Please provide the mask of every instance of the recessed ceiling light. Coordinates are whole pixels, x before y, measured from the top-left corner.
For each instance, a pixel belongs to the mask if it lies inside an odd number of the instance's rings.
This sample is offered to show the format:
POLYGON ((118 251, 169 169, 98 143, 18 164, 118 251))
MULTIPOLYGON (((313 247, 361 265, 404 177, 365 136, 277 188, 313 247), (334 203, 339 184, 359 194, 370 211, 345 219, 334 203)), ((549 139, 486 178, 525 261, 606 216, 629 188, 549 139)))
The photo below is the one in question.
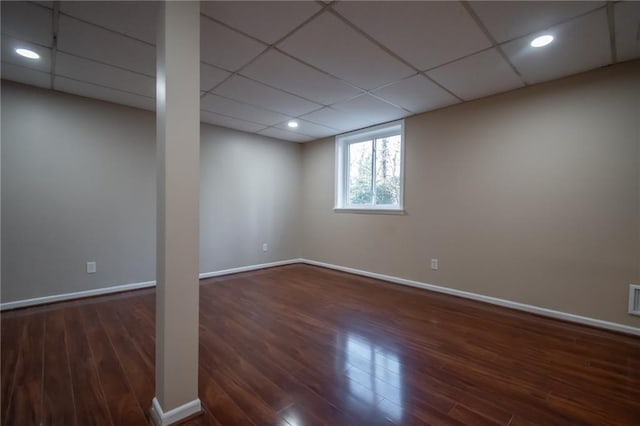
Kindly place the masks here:
POLYGON ((293 128, 297 128, 299 124, 298 123, 297 121, 292 120, 287 123, 288 127, 293 128))
POLYGON ((31 50, 20 48, 15 49, 15 51, 18 55, 31 59, 39 59, 40 55, 37 53, 31 50))
POLYGON ((551 43, 554 39, 555 38, 551 35, 543 35, 536 38, 530 43, 532 47, 542 47, 547 45, 551 43))

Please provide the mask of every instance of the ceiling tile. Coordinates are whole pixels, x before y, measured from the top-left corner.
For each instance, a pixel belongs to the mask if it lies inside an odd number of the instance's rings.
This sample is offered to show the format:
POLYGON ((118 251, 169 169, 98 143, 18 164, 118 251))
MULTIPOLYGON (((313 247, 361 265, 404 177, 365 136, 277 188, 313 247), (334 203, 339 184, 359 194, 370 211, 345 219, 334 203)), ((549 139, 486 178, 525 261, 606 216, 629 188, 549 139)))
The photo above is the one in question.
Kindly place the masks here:
POLYGON ((368 34, 417 68, 426 70, 491 46, 490 42, 469 14, 459 2, 418 1, 412 2, 337 2, 334 9, 368 34))
POLYGON ((152 76, 156 75, 155 50, 154 46, 130 38, 74 19, 66 16, 61 16, 58 40, 58 51, 68 53, 142 73, 152 76))
POLYGON ((363 95, 346 102, 334 105, 333 107, 338 110, 361 116, 367 120, 376 124, 398 119, 410 115, 410 113, 395 107, 370 95, 363 95))
POLYGON ((336 17, 329 13, 324 13, 299 30, 279 45, 282 50, 342 79, 367 90, 373 89, 384 84, 399 80, 414 73, 412 69, 391 56, 336 17))
POLYGON ((615 30, 617 57, 617 61, 624 61, 640 57, 640 2, 636 1, 615 2, 614 9, 615 30))
POLYGON ((309 121, 344 131, 348 131, 362 128, 370 126, 374 124, 374 121, 369 121, 360 114, 349 113, 326 107, 316 111, 312 112, 301 117, 309 121))
POLYGON ((297 116, 305 113, 320 107, 319 105, 269 87, 240 76, 233 76, 214 91, 214 92, 230 98, 242 101, 247 103, 276 111, 293 116, 297 116))
POLYGON ((14 81, 43 88, 50 88, 50 74, 36 70, 23 67, 3 62, 1 68, 2 79, 14 81))
POLYGON ((605 2, 599 1, 472 1, 470 5, 495 39, 500 43, 509 40, 534 32, 539 32, 566 20, 602 6, 605 2))
POLYGON ((253 106, 230 99, 212 94, 207 94, 201 101, 201 107, 203 110, 237 118, 242 120, 269 125, 273 125, 288 119, 289 115, 280 114, 276 112, 253 106))
POLYGON ((156 44, 156 22, 159 11, 158 2, 152 1, 63 1, 60 6, 62 12, 81 19, 139 39, 152 44, 156 44))
POLYGON ((23 67, 37 70, 48 73, 51 71, 51 49, 30 43, 21 41, 8 36, 3 35, 1 39, 2 61, 4 63, 9 63, 23 67), (40 55, 40 58, 36 60, 26 58, 19 55, 14 51, 18 48, 24 48, 32 50, 40 55))
POLYGON ((316 139, 309 136, 301 135, 301 134, 270 127, 256 133, 266 136, 283 140, 298 142, 305 142, 310 141, 316 139))
POLYGON ((221 82, 231 74, 218 68, 202 63, 200 65, 200 81, 201 89, 208 91, 221 82))
POLYGON ((460 101, 424 76, 420 74, 390 85, 375 91, 374 93, 379 96, 411 111, 417 113, 435 109, 458 103, 460 101))
POLYGON ((278 128, 285 131, 296 133, 316 138, 320 138, 334 135, 341 132, 339 130, 320 125, 307 121, 301 119, 297 119, 298 127, 294 129, 288 127, 287 123, 281 123, 274 127, 278 128))
POLYGON ((493 48, 445 65, 426 73, 437 82, 465 100, 469 100, 502 92, 524 86, 521 80, 495 48, 493 48))
POLYGON ((36 4, 18 1, 3 1, 0 3, 1 11, 1 27, 3 36, 8 35, 18 39, 35 43, 45 46, 52 46, 53 35, 52 28, 52 14, 51 10, 36 4))
POLYGON ((153 111, 155 110, 155 100, 146 97, 99 86, 62 77, 56 76, 54 86, 56 90, 69 93, 87 97, 130 106, 153 111))
POLYGON ((242 74, 275 87, 297 94, 311 100, 327 105, 355 96, 362 92, 337 79, 333 78, 295 60, 277 51, 270 50, 255 61, 242 71, 242 74))
POLYGON ((96 84, 137 94, 153 98, 155 97, 155 79, 144 75, 106 65, 60 52, 56 58, 56 66, 55 73, 57 75, 96 84))
POLYGON ((201 60, 206 63, 218 66, 227 70, 234 71, 242 67, 266 48, 266 46, 221 25, 205 17, 201 17, 201 39, 200 43, 201 55, 201 60))
POLYGON ((247 122, 242 120, 237 119, 206 111, 201 111, 201 121, 211 124, 234 129, 247 132, 255 132, 259 130, 264 128, 265 126, 259 124, 247 122))
POLYGON ((283 37, 320 9, 319 5, 314 2, 307 1, 215 1, 213 2, 201 2, 201 12, 245 33, 271 44, 283 37))
POLYGON ((605 10, 599 10, 561 25, 553 27, 543 33, 555 36, 554 41, 547 46, 540 48, 534 48, 530 46, 530 42, 537 34, 515 40, 502 46, 503 50, 528 83, 535 83, 561 77, 606 65, 611 61, 607 19, 605 10))

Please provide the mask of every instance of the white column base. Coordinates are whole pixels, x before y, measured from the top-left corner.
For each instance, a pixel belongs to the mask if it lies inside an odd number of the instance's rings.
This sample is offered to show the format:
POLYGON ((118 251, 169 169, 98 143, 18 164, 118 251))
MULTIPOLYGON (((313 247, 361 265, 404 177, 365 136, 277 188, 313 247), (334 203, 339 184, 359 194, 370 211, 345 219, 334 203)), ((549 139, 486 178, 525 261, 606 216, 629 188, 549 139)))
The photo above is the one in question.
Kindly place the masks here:
POLYGON ((152 402, 151 415, 152 423, 156 426, 166 426, 174 424, 188 417, 195 415, 202 411, 200 399, 196 399, 166 412, 164 412, 157 399, 154 397, 152 402))

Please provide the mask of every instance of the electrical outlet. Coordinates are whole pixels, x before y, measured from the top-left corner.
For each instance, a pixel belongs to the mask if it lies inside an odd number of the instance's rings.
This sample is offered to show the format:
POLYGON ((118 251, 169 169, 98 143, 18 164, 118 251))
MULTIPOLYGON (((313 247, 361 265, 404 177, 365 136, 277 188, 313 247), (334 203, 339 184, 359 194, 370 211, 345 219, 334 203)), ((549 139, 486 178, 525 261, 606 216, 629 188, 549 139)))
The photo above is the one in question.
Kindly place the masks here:
POLYGON ((434 270, 438 270, 439 264, 439 260, 435 258, 432 258, 431 261, 431 269, 434 270))
POLYGON ((97 266, 95 261, 91 261, 86 263, 86 271, 89 275, 90 274, 96 273, 97 267, 97 266))
POLYGON ((268 245, 267 243, 263 243, 262 246, 262 248, 263 252, 267 252, 268 250, 268 245))

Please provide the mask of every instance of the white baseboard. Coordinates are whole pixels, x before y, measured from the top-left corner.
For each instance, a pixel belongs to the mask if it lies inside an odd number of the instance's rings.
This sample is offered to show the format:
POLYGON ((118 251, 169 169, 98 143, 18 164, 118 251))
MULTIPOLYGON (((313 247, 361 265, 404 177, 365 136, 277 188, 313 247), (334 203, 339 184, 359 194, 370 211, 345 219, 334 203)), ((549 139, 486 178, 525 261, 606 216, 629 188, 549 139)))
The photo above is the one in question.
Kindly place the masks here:
POLYGON ((151 413, 151 417, 152 421, 155 426, 166 426, 174 424, 188 417, 195 415, 202 411, 200 399, 196 399, 173 409, 166 412, 163 411, 156 397, 154 397, 152 402, 151 413))
MULTIPOLYGON (((153 287, 157 284, 154 280, 144 282, 113 286, 97 289, 54 295, 16 301, 0 303, 0 311, 45 304, 88 297, 110 294, 153 287)), ((290 264, 299 263, 300 259, 288 259, 290 260, 279 261, 261 264, 250 265, 241 267, 199 274, 200 279, 220 276, 237 273, 290 264)))
POLYGON ((42 297, 2 303, 0 305, 0 311, 51 303, 56 302, 82 298, 103 295, 153 287, 155 286, 155 281, 148 281, 146 282, 134 283, 83 291, 61 294, 42 297))
POLYGON ((323 267, 382 280, 393 283, 415 287, 483 302, 510 308, 553 318, 633 335, 640 336, 640 328, 625 325, 577 315, 531 305, 454 289, 407 279, 386 275, 356 269, 302 258, 298 262, 311 265, 323 267))
MULTIPOLYGON (((640 328, 625 325, 540 307, 493 297, 411 280, 312 260, 299 258, 260 264, 258 264, 199 274, 200 279, 208 278, 291 264, 300 263, 323 267, 386 281, 393 283, 415 287, 501 306, 576 323, 633 335, 640 336, 640 328)), ((155 280, 98 289, 43 297, 3 303, 0 304, 0 311, 49 303, 147 288, 155 286, 155 280)))
POLYGON ((205 273, 201 273, 199 276, 200 279, 220 276, 245 272, 261 269, 292 264, 299 263, 301 262, 300 259, 288 259, 290 260, 277 261, 268 263, 252 265, 211 272, 205 273))

